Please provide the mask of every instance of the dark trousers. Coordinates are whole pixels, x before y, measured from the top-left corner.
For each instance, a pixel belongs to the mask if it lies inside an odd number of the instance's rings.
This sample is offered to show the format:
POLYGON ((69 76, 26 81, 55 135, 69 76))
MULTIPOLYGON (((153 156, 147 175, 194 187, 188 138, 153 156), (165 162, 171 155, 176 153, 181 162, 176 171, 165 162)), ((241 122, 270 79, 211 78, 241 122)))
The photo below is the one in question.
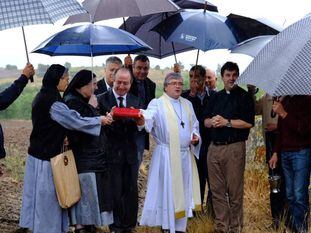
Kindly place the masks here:
POLYGON ((202 143, 200 150, 200 154, 199 159, 195 158, 198 171, 200 185, 201 203, 202 204, 204 203, 204 199, 206 187, 206 182, 208 185, 208 190, 207 199, 206 203, 211 202, 212 195, 209 183, 208 177, 207 158, 208 149, 209 143, 204 143, 203 145, 202 143))
POLYGON ((138 174, 137 163, 133 164, 129 164, 125 162, 121 164, 113 164, 111 171, 111 176, 113 199, 113 211, 114 223, 109 226, 110 230, 119 233, 131 232, 132 229, 135 228, 137 222, 138 204, 138 193, 137 182, 138 174))
MULTIPOLYGON (((274 193, 270 192, 270 203, 271 211, 273 222, 277 228, 279 224, 279 221, 285 217, 285 206, 286 202, 285 183, 284 175, 280 159, 275 169, 272 170, 269 166, 269 175, 277 175, 281 176, 281 180, 280 191, 279 193, 274 193)), ((276 141, 276 135, 277 135, 275 131, 271 132, 265 132, 266 157, 267 162, 269 161, 273 153, 273 149, 276 141)))

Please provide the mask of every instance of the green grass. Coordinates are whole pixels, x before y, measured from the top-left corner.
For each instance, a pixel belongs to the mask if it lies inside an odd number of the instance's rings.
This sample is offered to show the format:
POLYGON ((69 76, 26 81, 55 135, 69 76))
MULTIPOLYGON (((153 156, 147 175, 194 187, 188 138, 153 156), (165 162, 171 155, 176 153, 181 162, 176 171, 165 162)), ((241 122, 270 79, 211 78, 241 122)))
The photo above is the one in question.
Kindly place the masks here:
POLYGON ((8 171, 15 182, 19 182, 23 181, 24 176, 25 158, 20 155, 21 152, 17 149, 16 150, 16 145, 12 144, 9 144, 6 148, 7 155, 4 160, 4 166, 5 166, 7 171, 8 171))

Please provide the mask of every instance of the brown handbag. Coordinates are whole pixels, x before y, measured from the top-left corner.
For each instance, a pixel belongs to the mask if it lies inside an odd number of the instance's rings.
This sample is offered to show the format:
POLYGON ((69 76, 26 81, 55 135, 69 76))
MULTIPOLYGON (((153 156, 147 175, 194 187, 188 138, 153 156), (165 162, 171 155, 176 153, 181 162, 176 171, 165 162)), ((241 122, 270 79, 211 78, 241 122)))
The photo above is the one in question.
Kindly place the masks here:
POLYGON ((81 192, 78 174, 74 157, 72 150, 66 150, 60 154, 50 159, 52 170, 54 183, 56 191, 59 204, 63 208, 68 208, 72 206, 80 200, 81 196, 81 192))

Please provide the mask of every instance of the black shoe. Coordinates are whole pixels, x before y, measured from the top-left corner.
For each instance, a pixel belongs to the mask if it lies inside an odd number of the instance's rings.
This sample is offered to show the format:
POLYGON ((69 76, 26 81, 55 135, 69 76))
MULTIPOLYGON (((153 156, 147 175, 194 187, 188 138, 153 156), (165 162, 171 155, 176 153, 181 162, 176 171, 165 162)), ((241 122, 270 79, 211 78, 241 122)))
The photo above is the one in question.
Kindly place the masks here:
POLYGON ((16 233, 27 233, 28 232, 28 228, 20 228, 15 231, 13 232, 16 233))

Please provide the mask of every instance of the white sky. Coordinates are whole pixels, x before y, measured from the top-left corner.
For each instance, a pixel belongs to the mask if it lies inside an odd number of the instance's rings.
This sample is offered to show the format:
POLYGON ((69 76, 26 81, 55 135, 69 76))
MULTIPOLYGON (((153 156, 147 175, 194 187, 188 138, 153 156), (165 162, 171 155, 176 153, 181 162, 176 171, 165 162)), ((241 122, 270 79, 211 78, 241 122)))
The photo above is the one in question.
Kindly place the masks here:
MULTIPOLYGON (((287 26, 298 20, 307 14, 311 12, 311 0, 220 0, 208 0, 217 6, 221 14, 226 15, 233 13, 255 18, 266 18, 278 25, 282 25, 287 26)), ((21 28, 16 28, 3 31, 0 31, 0 67, 4 67, 8 64, 14 64, 21 68, 26 64, 26 58, 21 28)), ((229 60, 237 62, 243 71, 252 59, 245 55, 231 54, 224 50, 213 50, 215 51, 200 52, 199 63, 213 69, 217 69, 217 64, 221 64, 229 60)), ((62 20, 53 25, 47 25, 29 26, 25 27, 26 37, 29 51, 31 51, 43 41, 51 35, 63 29, 62 25, 64 21, 62 20)), ((57 63, 64 64, 67 60, 74 66, 90 66, 90 58, 86 57, 52 57, 40 54, 30 53, 30 60, 36 68, 38 63, 47 64, 57 63)), ((177 59, 183 63, 188 69, 190 64, 194 64, 196 57, 196 51, 177 54, 177 59)), ((163 68, 167 66, 172 66, 174 62, 173 56, 161 60, 151 58, 151 66, 159 65, 163 68)), ((97 24, 101 24, 115 27, 119 27, 122 23, 122 19, 115 19, 100 22, 97 24)), ((94 58, 94 64, 99 65, 103 64, 108 56, 100 56, 94 58)), ((122 59, 124 56, 120 56, 122 59)), ((73 25, 68 25, 69 27, 73 25)))

